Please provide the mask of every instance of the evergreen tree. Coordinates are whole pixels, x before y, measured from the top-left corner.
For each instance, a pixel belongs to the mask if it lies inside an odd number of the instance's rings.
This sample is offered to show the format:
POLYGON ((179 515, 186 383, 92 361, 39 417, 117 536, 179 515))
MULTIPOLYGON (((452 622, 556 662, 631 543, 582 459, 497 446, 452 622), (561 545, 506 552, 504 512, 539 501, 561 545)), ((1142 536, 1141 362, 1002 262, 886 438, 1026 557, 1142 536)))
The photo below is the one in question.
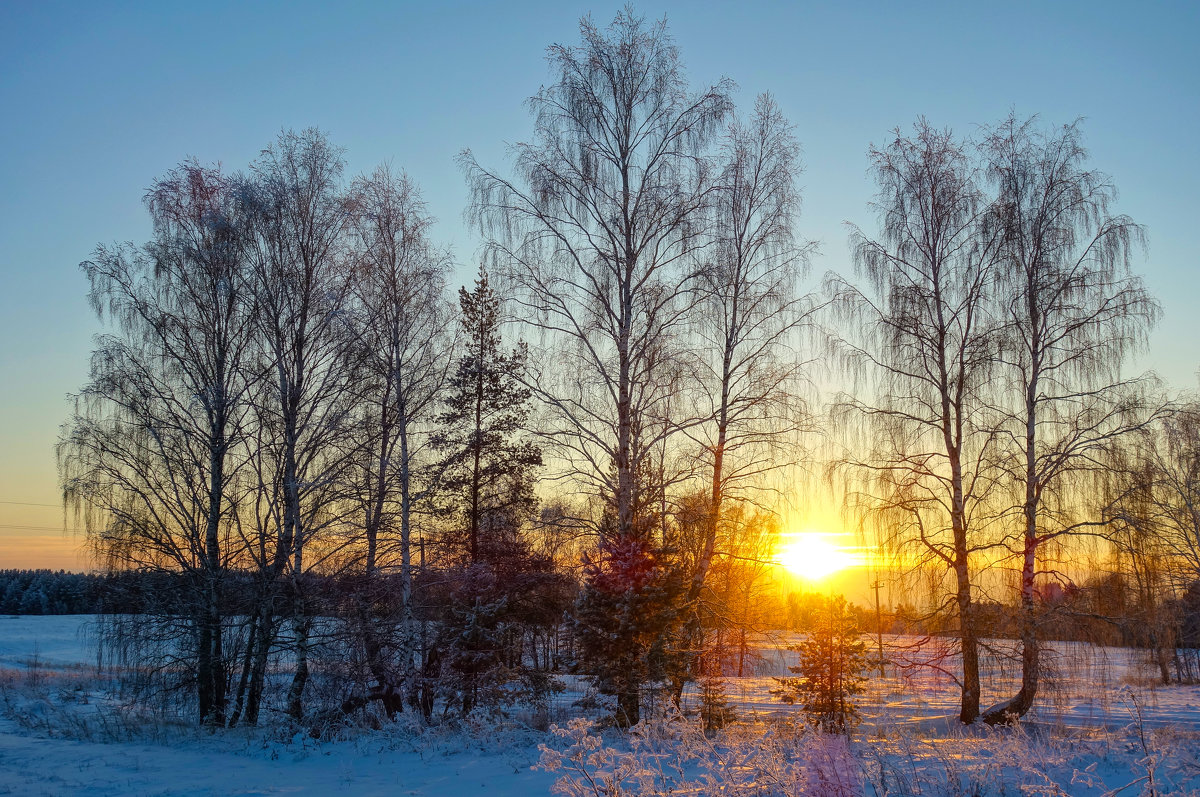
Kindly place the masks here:
POLYGON ((25 591, 19 603, 18 613, 24 615, 43 615, 49 613, 49 603, 47 597, 40 584, 36 579, 25 591))
POLYGON ((450 381, 446 409, 439 419, 442 427, 433 444, 444 453, 442 487, 446 511, 456 520, 450 547, 465 569, 454 577, 458 584, 451 596, 443 627, 448 675, 460 695, 464 715, 483 701, 495 702, 500 693, 496 688, 520 671, 521 651, 510 653, 508 644, 522 620, 509 599, 521 575, 540 569, 518 532, 537 507, 534 485, 535 470, 541 463, 541 450, 520 436, 528 417, 529 391, 520 384, 527 358, 524 343, 506 352, 500 336, 501 303, 482 269, 473 290, 460 289, 461 324, 464 352, 450 381))
POLYGON ((687 657, 679 645, 680 610, 686 586, 682 571, 665 550, 653 546, 648 528, 656 518, 637 512, 633 535, 617 535, 617 518, 611 507, 602 520, 600 549, 592 556, 585 557, 585 582, 574 612, 574 633, 577 645, 577 669, 589 676, 599 693, 616 697, 615 723, 624 729, 640 722, 642 690, 648 684, 673 682, 681 678, 687 667, 687 657))
POLYGON ((478 565, 499 549, 516 544, 516 532, 536 508, 534 469, 541 465, 541 452, 535 445, 518 437, 528 418, 529 391, 520 384, 526 365, 527 353, 523 342, 507 353, 502 348, 499 326, 501 321, 500 301, 482 269, 473 290, 460 289, 461 325, 466 349, 450 382, 447 408, 440 419, 442 430, 435 439, 435 446, 445 453, 442 486, 451 511, 459 516, 467 563, 478 565))
POLYGON ((14 578, 8 582, 0 602, 0 613, 9 614, 17 614, 20 610, 21 599, 25 591, 19 581, 14 578))
POLYGON ((508 603, 498 586, 494 573, 488 567, 474 566, 467 569, 452 595, 443 627, 448 653, 446 660, 448 685, 459 693, 463 715, 469 714, 476 705, 497 703, 495 690, 512 675, 504 665, 504 624, 508 603))
POLYGON ((854 697, 862 693, 865 680, 863 673, 866 666, 865 646, 853 615, 848 612, 844 598, 831 596, 827 601, 824 622, 818 622, 802 643, 787 648, 799 654, 799 665, 788 668, 792 673, 800 674, 801 678, 776 678, 783 688, 771 691, 787 703, 799 702, 813 725, 827 733, 849 733, 860 720, 854 697))
POLYGON ((719 730, 733 721, 736 717, 736 711, 727 694, 723 680, 719 677, 711 674, 704 674, 699 680, 700 704, 699 714, 705 731, 710 732, 719 730))

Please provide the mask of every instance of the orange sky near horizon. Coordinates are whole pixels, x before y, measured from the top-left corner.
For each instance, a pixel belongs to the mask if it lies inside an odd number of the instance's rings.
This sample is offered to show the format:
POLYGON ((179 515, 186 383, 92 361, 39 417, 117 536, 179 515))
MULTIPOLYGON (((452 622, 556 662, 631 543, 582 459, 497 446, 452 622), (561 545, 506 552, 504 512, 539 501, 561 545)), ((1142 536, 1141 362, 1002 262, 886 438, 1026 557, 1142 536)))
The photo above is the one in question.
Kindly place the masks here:
POLYGON ((0 500, 0 569, 41 569, 83 571, 91 569, 88 557, 84 550, 85 541, 82 535, 72 530, 70 524, 64 524, 64 511, 61 506, 15 500, 16 496, 4 496, 0 500))

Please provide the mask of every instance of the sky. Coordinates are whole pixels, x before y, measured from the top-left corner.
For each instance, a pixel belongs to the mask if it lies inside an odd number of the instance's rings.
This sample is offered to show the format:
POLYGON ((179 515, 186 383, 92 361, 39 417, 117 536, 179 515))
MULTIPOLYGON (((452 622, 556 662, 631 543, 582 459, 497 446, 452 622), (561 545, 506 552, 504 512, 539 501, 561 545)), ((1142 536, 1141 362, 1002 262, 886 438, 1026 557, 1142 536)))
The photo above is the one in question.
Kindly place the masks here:
MULTIPOLYGON (((0 567, 85 568, 61 505, 54 446, 71 406, 69 395, 83 384, 98 323, 86 302, 87 283, 78 266, 101 243, 146 240, 150 225, 141 199, 152 180, 189 156, 241 170, 284 128, 320 127, 345 151, 351 175, 387 161, 420 183, 440 240, 453 247, 463 283, 472 275, 479 240, 461 218, 468 192, 454 157, 469 147, 482 165, 504 170, 507 144, 528 139, 534 127, 523 102, 549 79, 544 50, 552 43, 575 44, 582 15, 607 24, 619 6, 571 2, 313 3, 73 3, 4 0, 0 5, 0 567)), ((812 271, 850 271, 845 221, 872 228, 866 151, 918 116, 966 135, 1015 111, 1059 125, 1082 117, 1092 166, 1110 174, 1121 192, 1117 209, 1148 227, 1150 247, 1134 264, 1163 304, 1164 317, 1134 369, 1154 369, 1173 390, 1197 387, 1200 277, 1193 238, 1200 214, 1200 59, 1194 47, 1200 3, 922 3, 741 2, 639 2, 636 12, 654 20, 665 15, 696 89, 730 76, 742 110, 763 90, 774 94, 804 147, 803 207, 797 233, 821 245, 812 271)))

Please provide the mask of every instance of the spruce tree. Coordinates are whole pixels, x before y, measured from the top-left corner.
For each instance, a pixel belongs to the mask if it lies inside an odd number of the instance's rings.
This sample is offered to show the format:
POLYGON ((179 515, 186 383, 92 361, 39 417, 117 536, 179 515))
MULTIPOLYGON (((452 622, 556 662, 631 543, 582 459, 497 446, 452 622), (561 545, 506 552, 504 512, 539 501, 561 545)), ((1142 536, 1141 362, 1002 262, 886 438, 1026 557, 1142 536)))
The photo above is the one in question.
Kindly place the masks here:
POLYGON ((529 391, 520 384, 527 357, 523 343, 506 352, 501 346, 501 303, 482 269, 473 290, 459 289, 463 354, 450 381, 446 406, 434 444, 443 454, 441 487, 445 512, 452 518, 449 547, 462 569, 457 572, 442 630, 448 679, 460 694, 463 715, 469 713, 486 693, 497 694, 495 688, 517 672, 506 663, 520 664, 520 651, 507 656, 512 645, 510 629, 522 619, 515 615, 519 588, 528 588, 529 575, 545 575, 543 564, 531 555, 518 532, 538 506, 534 488, 535 469, 542 463, 540 449, 520 436, 528 417, 529 391))
POLYGON ((440 418, 441 428, 434 445, 444 453, 442 487, 448 512, 455 516, 461 534, 457 548, 467 564, 478 564, 498 557, 503 549, 516 545, 516 532, 538 505, 533 489, 535 470, 541 463, 541 451, 519 435, 529 416, 529 391, 520 383, 526 367, 527 352, 524 343, 504 352, 500 335, 501 303, 482 269, 473 290, 460 289, 461 326, 465 350, 450 381, 446 409, 440 418))
POLYGON ((826 733, 850 733, 860 720, 855 697, 862 693, 866 663, 865 646, 853 615, 847 612, 845 598, 831 596, 826 602, 825 617, 818 621, 803 642, 787 648, 799 654, 799 664, 788 669, 801 678, 776 678, 783 688, 771 691, 787 703, 799 703, 813 725, 826 733))
POLYGON ((661 493, 651 489, 638 489, 631 534, 621 534, 615 501, 605 508, 599 524, 600 540, 598 550, 584 558, 584 582, 574 610, 573 625, 577 654, 576 669, 590 678, 599 693, 615 697, 614 723, 625 729, 638 723, 642 716, 642 697, 647 687, 663 686, 680 681, 686 671, 688 658, 679 645, 681 613, 686 586, 683 572, 672 552, 654 541, 662 520, 655 508, 661 505, 661 493))

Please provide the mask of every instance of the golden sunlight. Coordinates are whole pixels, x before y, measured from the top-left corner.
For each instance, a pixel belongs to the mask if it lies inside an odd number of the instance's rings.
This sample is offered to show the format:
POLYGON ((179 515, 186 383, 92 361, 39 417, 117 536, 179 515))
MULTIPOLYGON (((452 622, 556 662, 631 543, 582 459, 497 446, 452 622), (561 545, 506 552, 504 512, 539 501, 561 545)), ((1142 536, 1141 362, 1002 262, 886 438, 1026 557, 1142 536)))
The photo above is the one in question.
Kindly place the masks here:
POLYGON ((858 564, 858 558, 852 551, 839 547, 826 539, 828 535, 818 532, 807 531, 802 533, 790 534, 776 556, 777 563, 793 574, 811 581, 818 581, 841 570, 858 564))

